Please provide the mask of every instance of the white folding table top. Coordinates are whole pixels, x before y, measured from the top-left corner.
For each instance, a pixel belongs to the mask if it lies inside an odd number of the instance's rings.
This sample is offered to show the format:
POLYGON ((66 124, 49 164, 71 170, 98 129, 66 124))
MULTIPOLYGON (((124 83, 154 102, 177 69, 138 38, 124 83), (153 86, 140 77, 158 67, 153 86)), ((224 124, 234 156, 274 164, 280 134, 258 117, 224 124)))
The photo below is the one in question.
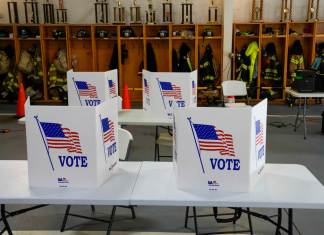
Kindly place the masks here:
POLYGON ((324 92, 305 93, 301 93, 294 90, 290 88, 286 88, 286 93, 287 93, 291 95, 296 98, 324 98, 324 92))
POLYGON ((27 161, 0 161, 0 203, 5 204, 53 204, 64 205, 68 204, 77 205, 129 205, 131 196, 142 162, 119 162, 119 168, 110 179, 99 188, 95 189, 68 189, 64 188, 60 189, 32 189, 29 187, 28 178, 27 161))
POLYGON ((172 126, 172 120, 167 118, 168 117, 162 117, 158 115, 154 115, 154 114, 150 112, 146 112, 142 109, 132 109, 128 110, 125 110, 119 111, 119 124, 122 125, 126 125, 147 126, 172 126))
MULTIPOLYGON (((146 126, 172 126, 172 121, 173 120, 156 115, 155 115, 149 112, 146 112, 142 109, 132 109, 128 110, 123 110, 119 111, 119 124, 122 125, 146 126)), ((18 123, 21 124, 25 124, 25 117, 18 119, 18 123)))
POLYGON ((199 192, 194 193, 182 191, 177 188, 175 175, 172 163, 164 163, 144 162, 137 180, 131 200, 132 205, 174 206, 230 207, 250 207, 273 208, 283 208, 324 209, 324 187, 312 174, 308 169, 300 165, 266 164, 264 171, 265 174, 262 180, 258 183, 253 191, 247 193, 213 192, 203 194, 199 192))

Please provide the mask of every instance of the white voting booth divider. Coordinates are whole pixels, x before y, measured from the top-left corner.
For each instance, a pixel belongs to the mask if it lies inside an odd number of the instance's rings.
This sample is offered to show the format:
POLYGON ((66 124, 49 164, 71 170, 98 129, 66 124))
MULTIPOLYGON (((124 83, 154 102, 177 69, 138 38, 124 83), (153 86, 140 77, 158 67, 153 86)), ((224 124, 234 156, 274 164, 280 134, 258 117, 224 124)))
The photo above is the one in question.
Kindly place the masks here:
POLYGON ((173 160, 177 177, 177 184, 179 188, 184 190, 205 192, 214 191, 246 192, 252 189, 262 175, 266 157, 266 136, 267 114, 267 99, 252 107, 248 106, 240 108, 195 108, 175 109, 174 114, 174 158, 173 160))
POLYGON ((68 96, 68 101, 69 105, 74 106, 95 106, 109 99, 116 97, 118 94, 118 74, 117 70, 115 70, 104 72, 75 72, 71 70, 67 72, 68 96))
POLYGON ((67 106, 31 106, 29 97, 25 104, 28 165, 29 182, 31 187, 40 188, 56 188, 60 187, 77 188, 94 188, 98 187, 109 178, 118 165, 118 145, 117 147, 118 134, 117 130, 118 124, 117 98, 106 101, 95 107, 67 106))
POLYGON ((150 72, 143 69, 143 86, 144 90, 143 95, 143 109, 148 112, 151 112, 160 116, 166 116, 172 119, 173 113, 173 107, 179 107, 183 108, 186 107, 197 107, 197 71, 189 73, 182 73, 160 72, 150 72))

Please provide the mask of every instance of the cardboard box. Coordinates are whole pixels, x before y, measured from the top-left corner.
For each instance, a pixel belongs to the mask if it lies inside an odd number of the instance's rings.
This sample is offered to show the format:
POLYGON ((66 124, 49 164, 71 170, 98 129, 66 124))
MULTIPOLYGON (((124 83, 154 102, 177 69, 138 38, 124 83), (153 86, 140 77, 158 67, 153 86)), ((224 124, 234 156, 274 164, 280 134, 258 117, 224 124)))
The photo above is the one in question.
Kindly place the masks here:
POLYGON ((143 109, 148 112, 152 112, 160 116, 166 116, 172 119, 173 115, 173 107, 179 107, 183 108, 188 107, 197 107, 197 71, 189 73, 176 73, 166 72, 162 73, 150 72, 143 69, 143 109))
POLYGON ((179 188, 184 190, 205 192, 210 191, 219 191, 246 192, 252 189, 259 179, 261 178, 266 158, 266 138, 267 116, 267 99, 252 107, 248 106, 239 108, 195 108, 175 109, 174 116, 174 158, 173 160, 177 177, 177 184, 179 188))
POLYGON ((104 72, 73 72, 73 70, 67 72, 68 98, 68 102, 70 106, 94 106, 98 105, 106 100, 114 98, 118 96, 118 74, 117 70, 115 70, 104 72))
POLYGON ((26 121, 26 128, 29 182, 31 187, 40 188, 56 188, 60 187, 77 188, 94 188, 98 187, 110 177, 118 165, 118 125, 117 98, 106 101, 95 107, 67 106, 31 106, 29 98, 25 103, 26 121))

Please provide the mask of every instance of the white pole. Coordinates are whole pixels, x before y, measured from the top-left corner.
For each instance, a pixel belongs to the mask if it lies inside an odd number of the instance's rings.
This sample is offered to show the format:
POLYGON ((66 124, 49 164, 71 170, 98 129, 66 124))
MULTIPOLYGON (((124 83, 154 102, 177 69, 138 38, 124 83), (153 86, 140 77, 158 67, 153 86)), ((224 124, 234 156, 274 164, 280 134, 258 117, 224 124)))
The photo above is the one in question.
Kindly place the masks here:
POLYGON ((224 29, 223 42, 223 66, 222 64, 223 72, 223 80, 231 80, 231 62, 232 46, 233 23, 233 15, 234 17, 233 10, 234 12, 233 0, 223 0, 223 25, 224 29))

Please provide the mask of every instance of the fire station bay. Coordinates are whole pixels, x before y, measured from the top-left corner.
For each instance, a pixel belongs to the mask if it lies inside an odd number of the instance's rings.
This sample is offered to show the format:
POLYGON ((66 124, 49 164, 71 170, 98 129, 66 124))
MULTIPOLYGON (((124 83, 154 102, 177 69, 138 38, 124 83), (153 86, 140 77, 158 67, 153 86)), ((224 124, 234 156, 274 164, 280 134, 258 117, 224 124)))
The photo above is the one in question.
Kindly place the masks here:
POLYGON ((244 235, 324 235, 324 0, 0 0, 0 235, 210 235, 215 234, 244 235))

